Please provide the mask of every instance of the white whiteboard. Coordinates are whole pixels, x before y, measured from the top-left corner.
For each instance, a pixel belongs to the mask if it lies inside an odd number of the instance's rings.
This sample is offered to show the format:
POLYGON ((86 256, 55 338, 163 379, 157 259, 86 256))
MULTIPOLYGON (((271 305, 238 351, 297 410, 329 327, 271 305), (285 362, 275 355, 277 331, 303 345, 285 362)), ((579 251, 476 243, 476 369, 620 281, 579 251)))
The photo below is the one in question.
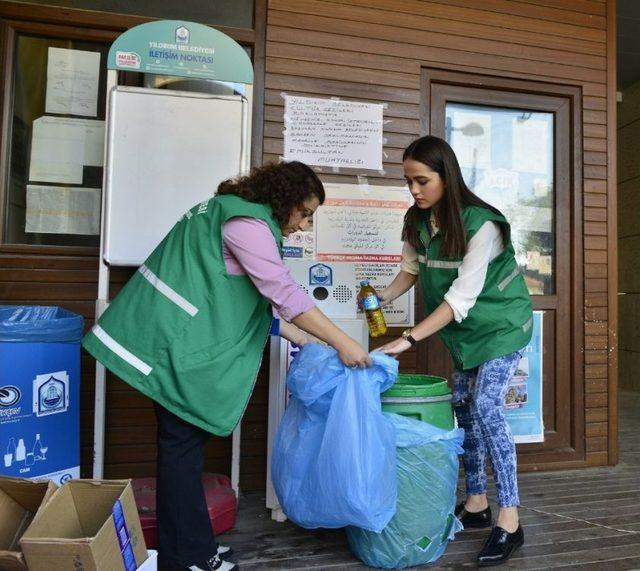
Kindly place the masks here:
POLYGON ((243 96, 223 96, 154 89, 115 87, 110 97, 105 166, 103 248, 104 259, 109 265, 134 266, 141 264, 186 210, 214 195, 220 181, 247 171, 249 164, 248 131, 248 103, 243 96))

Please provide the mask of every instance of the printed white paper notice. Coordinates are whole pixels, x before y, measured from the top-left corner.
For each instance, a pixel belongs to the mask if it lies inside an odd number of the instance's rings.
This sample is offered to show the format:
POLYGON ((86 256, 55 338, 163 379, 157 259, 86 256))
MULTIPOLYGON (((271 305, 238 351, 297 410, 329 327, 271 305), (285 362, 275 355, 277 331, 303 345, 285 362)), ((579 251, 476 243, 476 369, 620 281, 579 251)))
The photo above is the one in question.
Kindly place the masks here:
POLYGON ((102 166, 103 162, 104 136, 104 121, 45 116, 33 121, 33 128, 29 176, 29 180, 33 182, 44 182, 82 184, 83 166, 102 166))
POLYGON ((31 185, 27 185, 26 232, 41 233, 99 235, 100 222, 101 190, 97 188, 63 187, 31 185))
POLYGON ((326 200, 317 211, 314 222, 314 229, 316 233, 316 256, 318 260, 397 263, 401 261, 402 244, 401 237, 404 216, 411 203, 412 198, 405 187, 367 186, 365 191, 357 185, 325 183, 326 200))
POLYGON ((311 165, 382 170, 383 105, 359 102, 292 96, 286 95, 285 102, 284 160, 297 160, 311 165))
POLYGON ((53 113, 91 116, 95 117, 97 113, 97 102, 101 54, 96 52, 48 47, 47 83, 45 109, 47 113, 53 113))

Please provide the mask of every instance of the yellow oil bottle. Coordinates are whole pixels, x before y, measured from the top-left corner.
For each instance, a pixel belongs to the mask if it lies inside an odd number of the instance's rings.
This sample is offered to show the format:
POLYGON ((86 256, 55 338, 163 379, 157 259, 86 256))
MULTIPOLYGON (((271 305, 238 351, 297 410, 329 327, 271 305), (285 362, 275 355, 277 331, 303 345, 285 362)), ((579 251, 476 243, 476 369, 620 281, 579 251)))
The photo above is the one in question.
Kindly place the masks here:
POLYGON ((375 289, 369 284, 369 280, 363 280, 360 282, 361 288, 357 297, 359 306, 365 311, 368 326, 371 337, 379 337, 385 335, 387 331, 386 322, 375 289))

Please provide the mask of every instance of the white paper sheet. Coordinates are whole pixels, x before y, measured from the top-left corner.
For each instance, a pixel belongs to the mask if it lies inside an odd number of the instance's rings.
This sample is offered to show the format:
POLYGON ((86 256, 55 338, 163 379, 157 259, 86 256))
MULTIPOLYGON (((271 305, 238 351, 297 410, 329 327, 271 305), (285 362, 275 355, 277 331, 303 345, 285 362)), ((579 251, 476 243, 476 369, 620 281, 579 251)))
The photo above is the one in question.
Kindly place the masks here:
POLYGON ((104 121, 44 116, 34 121, 33 125, 29 180, 33 182, 44 182, 82 184, 83 165, 92 166, 102 166, 103 160, 104 136, 104 121))
POLYGON ((32 185, 27 185, 26 232, 41 233, 99 235, 100 225, 101 190, 97 188, 63 187, 32 185))
POLYGON ((314 223, 314 229, 316 233, 316 258, 320 260, 400 263, 402 250, 401 233, 404 216, 411 203, 411 197, 405 187, 367 186, 365 190, 357 185, 325 183, 326 199, 324 203, 316 212, 314 223))
POLYGON ((48 47, 47 83, 45 109, 47 113, 71 114, 96 117, 97 113, 97 102, 101 54, 96 52, 48 47))
POLYGON ((550 131, 551 125, 546 121, 531 119, 523 120, 515 117, 512 121, 512 167, 514 171, 547 174, 549 174, 551 158, 550 151, 551 136, 550 131))
POLYGON ((300 160, 306 164, 330 167, 340 167, 382 170, 383 107, 381 104, 292 96, 285 96, 285 105, 284 160, 300 160))

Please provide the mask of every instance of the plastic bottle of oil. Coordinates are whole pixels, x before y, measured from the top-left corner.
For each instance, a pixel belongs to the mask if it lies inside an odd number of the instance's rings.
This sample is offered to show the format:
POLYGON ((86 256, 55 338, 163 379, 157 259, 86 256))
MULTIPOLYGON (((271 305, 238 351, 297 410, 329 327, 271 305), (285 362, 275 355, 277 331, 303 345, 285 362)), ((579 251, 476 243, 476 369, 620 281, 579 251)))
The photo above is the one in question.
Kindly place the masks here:
POLYGON ((386 322, 375 289, 369 284, 369 280, 363 280, 360 282, 361 288, 357 297, 359 304, 365 312, 368 326, 371 337, 379 337, 385 335, 387 331, 386 322))

